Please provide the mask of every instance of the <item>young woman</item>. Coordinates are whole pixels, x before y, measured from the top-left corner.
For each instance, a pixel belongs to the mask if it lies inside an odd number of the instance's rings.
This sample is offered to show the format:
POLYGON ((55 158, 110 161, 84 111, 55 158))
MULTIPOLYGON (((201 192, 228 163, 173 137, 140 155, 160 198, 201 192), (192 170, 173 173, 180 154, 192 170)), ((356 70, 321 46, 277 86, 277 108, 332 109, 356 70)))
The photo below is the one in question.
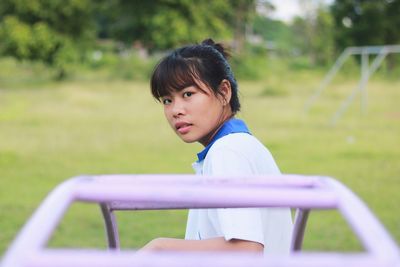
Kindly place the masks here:
MULTIPOLYGON (((165 116, 172 128, 181 139, 187 143, 200 142, 205 148, 197 155, 198 159, 192 166, 199 175, 231 177, 267 174, 281 174, 273 158, 267 149, 251 134, 243 121, 233 117, 240 109, 238 94, 238 86, 227 60, 228 55, 222 45, 214 43, 210 38, 200 44, 187 46, 177 49, 167 56, 156 66, 151 79, 151 89, 153 96, 163 104, 165 116)), ((231 250, 235 250, 274 253, 288 253, 289 249, 292 230, 292 223, 290 209, 265 208, 231 208, 227 209, 195 209, 189 211, 188 220, 185 239, 161 238, 154 239, 145 246, 142 250, 231 250)))

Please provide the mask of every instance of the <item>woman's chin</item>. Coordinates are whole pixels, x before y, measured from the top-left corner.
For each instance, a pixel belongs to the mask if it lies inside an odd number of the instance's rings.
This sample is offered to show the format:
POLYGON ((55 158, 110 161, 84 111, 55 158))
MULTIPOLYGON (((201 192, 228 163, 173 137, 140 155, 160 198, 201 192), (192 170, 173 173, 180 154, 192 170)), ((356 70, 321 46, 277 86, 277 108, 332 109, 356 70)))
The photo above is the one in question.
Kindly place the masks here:
POLYGON ((195 138, 192 137, 179 135, 179 136, 183 142, 184 141, 186 143, 193 143, 199 141, 197 140, 199 139, 195 138))

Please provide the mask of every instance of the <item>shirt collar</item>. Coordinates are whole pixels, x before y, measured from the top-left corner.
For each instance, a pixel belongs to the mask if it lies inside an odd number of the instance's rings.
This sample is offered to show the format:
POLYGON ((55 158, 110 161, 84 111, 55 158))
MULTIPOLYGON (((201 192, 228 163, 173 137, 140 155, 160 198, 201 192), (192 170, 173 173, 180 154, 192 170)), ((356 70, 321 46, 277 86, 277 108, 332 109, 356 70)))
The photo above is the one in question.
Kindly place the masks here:
POLYGON ((245 123, 242 120, 233 118, 224 123, 222 126, 214 136, 210 143, 199 153, 197 154, 198 160, 198 162, 201 162, 206 156, 209 150, 214 143, 219 139, 227 135, 234 133, 246 133, 251 134, 245 123))

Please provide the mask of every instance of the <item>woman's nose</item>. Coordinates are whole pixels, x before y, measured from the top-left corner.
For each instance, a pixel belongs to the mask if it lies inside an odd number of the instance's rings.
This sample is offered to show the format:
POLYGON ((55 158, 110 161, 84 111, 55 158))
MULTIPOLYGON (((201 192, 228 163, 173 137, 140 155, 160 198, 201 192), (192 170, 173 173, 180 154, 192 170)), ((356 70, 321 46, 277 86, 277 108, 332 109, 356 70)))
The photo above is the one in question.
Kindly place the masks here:
POLYGON ((174 118, 176 118, 185 114, 185 109, 183 101, 177 100, 175 100, 173 104, 172 110, 172 114, 174 118))

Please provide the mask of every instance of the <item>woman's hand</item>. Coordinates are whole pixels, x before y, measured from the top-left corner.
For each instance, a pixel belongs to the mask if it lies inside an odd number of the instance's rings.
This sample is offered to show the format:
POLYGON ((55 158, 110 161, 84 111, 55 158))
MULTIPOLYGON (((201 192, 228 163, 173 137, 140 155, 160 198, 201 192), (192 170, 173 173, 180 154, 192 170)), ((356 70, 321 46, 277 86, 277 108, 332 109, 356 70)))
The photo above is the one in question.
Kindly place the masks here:
POLYGON ((262 253, 264 246, 259 243, 251 241, 236 239, 234 239, 227 241, 222 237, 216 237, 218 238, 213 238, 201 240, 189 240, 170 238, 157 238, 151 241, 144 246, 140 251, 159 251, 164 250, 187 251, 241 251, 262 253))
POLYGON ((168 249, 167 246, 168 242, 168 238, 157 238, 152 240, 139 250, 142 251, 154 251, 168 249))

